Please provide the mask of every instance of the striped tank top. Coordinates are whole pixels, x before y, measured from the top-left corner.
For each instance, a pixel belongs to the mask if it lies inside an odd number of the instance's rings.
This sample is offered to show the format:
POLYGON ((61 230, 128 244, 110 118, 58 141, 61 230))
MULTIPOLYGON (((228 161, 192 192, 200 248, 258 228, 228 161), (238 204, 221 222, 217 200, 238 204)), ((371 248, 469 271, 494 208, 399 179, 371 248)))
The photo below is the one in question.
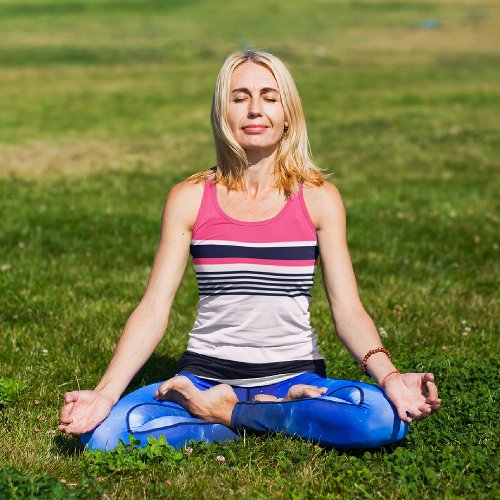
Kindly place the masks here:
POLYGON ((205 181, 203 197, 193 229, 190 250, 198 283, 199 298, 197 318, 189 335, 188 346, 180 361, 179 371, 217 381, 245 387, 250 387, 275 383, 308 371, 325 375, 324 359, 318 348, 316 334, 310 324, 309 305, 318 251, 317 235, 304 201, 301 183, 297 192, 290 195, 284 208, 273 218, 256 222, 238 221, 223 212, 217 201, 216 188, 210 175, 205 181))

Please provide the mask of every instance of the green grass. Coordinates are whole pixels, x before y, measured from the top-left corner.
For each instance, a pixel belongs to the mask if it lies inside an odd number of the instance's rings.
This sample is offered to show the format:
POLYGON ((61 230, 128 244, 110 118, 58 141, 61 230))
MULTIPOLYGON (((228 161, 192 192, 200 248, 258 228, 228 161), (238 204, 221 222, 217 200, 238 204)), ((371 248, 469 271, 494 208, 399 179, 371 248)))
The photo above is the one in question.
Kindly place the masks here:
MULTIPOLYGON (((173 497, 442 497, 498 497, 499 375, 498 371, 499 187, 498 158, 500 102, 498 32, 500 9, 493 0, 448 2, 255 1, 251 4, 228 1, 0 1, 0 368, 0 497, 173 497), (107 364, 124 323, 143 293, 157 243, 163 202, 172 184, 215 163, 208 112, 215 76, 227 52, 248 45, 271 49, 289 64, 302 96, 314 157, 341 190, 347 210, 349 245, 364 305, 384 333, 384 341, 402 370, 434 371, 444 406, 427 420, 413 424, 406 441, 396 446, 359 454, 327 449, 281 436, 253 437, 228 445, 194 445, 192 454, 174 457, 173 451, 154 443, 144 452, 127 446, 102 458, 86 455, 74 439, 54 433, 64 390, 95 386, 107 364), (440 29, 423 29, 421 22, 437 18, 440 29)), ((191 264, 176 298, 165 338, 154 355, 132 382, 128 390, 172 376, 196 314, 197 292, 191 264)), ((361 378, 359 369, 335 337, 319 272, 313 290, 312 319, 332 377, 361 378)))

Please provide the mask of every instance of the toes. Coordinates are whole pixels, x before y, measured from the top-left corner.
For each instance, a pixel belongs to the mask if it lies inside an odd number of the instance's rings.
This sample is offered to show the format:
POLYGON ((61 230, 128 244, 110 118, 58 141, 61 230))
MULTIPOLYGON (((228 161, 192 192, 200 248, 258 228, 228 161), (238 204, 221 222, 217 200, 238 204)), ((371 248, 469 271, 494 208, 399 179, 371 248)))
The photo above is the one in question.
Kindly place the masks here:
POLYGON ((154 394, 154 398, 161 400, 165 400, 169 399, 174 396, 175 392, 184 397, 186 397, 195 388, 191 381, 187 377, 180 375, 182 376, 176 376, 168 380, 161 384, 154 394))
POLYGON ((280 401, 280 399, 275 396, 266 394, 258 394, 253 397, 253 401, 266 402, 273 402, 280 401))
POLYGON ((325 393, 328 389, 324 387, 320 388, 316 386, 301 384, 296 384, 290 388, 285 399, 285 400, 289 401, 299 399, 311 397, 318 397, 325 393))

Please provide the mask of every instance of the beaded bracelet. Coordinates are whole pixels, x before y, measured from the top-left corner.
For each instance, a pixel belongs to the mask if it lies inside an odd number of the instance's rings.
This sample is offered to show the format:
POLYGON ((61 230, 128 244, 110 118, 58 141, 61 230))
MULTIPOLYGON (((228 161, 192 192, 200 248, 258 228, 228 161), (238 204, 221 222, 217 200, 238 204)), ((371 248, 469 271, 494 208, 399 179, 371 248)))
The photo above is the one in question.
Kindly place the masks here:
POLYGON ((370 356, 379 352, 385 353, 388 357, 390 361, 392 357, 390 353, 386 348, 382 347, 378 347, 367 352, 363 359, 361 364, 361 368, 364 374, 368 375, 367 368, 366 370, 367 362, 367 361, 370 356))

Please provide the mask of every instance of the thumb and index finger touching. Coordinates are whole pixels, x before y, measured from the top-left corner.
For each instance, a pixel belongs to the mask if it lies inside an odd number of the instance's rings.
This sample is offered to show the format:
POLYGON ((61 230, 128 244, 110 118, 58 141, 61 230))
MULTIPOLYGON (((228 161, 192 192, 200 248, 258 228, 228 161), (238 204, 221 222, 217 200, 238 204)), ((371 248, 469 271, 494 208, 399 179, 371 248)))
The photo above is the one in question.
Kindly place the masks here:
POLYGON ((61 411, 60 416, 60 422, 64 424, 70 424, 73 420, 71 416, 71 413, 73 409, 74 405, 78 400, 78 391, 72 391, 64 394, 63 399, 64 397, 64 405, 61 411))
POLYGON ((436 385, 434 375, 431 373, 425 373, 422 379, 422 387, 425 393, 426 391, 426 396, 425 403, 430 404, 433 410, 439 408, 441 401, 438 394, 438 390, 436 385))

